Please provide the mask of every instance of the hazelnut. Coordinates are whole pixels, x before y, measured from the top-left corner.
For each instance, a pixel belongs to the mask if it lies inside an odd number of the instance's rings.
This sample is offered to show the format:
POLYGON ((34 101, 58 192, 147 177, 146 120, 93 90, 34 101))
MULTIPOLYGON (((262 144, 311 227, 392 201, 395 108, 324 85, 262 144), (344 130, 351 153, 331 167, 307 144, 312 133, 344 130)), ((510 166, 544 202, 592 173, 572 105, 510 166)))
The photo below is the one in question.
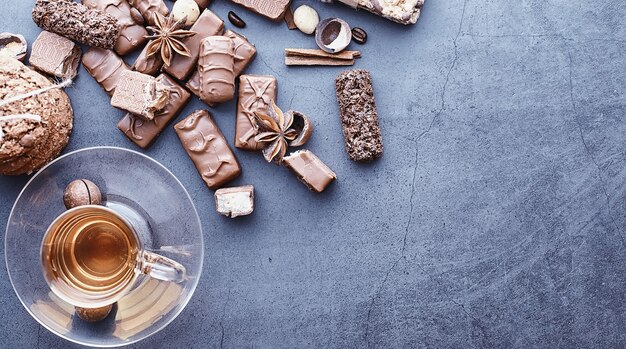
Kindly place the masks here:
POLYGON ((321 49, 329 53, 337 53, 343 51, 350 43, 352 39, 352 33, 349 24, 343 20, 338 18, 328 18, 319 23, 316 30, 316 43, 321 49))
POLYGON ((68 209, 84 205, 98 205, 102 203, 102 198, 101 193, 97 185, 90 181, 85 179, 79 179, 72 182, 66 187, 63 198, 65 206, 68 209))
POLYGON ((200 14, 200 10, 198 4, 193 0, 177 0, 172 9, 172 14, 175 21, 178 21, 186 17, 185 25, 190 26, 195 23, 198 18, 200 14))
POLYGON ((319 16, 316 10, 311 7, 306 5, 302 5, 295 10, 293 16, 294 21, 297 28, 304 33, 309 35, 314 33, 317 26, 319 22, 319 16))
POLYGON ((112 309, 113 304, 102 307, 96 308, 89 308, 75 307, 75 311, 79 318, 85 321, 90 322, 95 322, 100 321, 104 319, 108 316, 112 309))

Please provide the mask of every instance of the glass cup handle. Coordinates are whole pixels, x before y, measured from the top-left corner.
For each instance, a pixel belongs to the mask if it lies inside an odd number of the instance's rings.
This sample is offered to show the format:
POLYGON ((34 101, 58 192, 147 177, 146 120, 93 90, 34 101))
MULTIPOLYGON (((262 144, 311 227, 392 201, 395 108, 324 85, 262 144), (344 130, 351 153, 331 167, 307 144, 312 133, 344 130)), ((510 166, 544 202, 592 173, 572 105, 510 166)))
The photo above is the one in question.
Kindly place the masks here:
POLYGON ((139 270, 144 274, 159 280, 179 283, 185 281, 186 277, 186 270, 184 266, 177 262, 170 259, 148 251, 142 251, 138 266, 139 270))

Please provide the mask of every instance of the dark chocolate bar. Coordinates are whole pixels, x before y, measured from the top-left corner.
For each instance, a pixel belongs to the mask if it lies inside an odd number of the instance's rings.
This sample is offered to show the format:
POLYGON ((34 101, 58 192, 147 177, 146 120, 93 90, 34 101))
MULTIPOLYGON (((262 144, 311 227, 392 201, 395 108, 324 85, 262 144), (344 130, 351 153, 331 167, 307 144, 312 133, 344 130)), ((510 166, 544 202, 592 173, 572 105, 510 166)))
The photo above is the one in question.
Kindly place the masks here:
POLYGON ((168 124, 171 121, 176 118, 188 102, 190 97, 190 93, 173 79, 166 74, 161 74, 156 79, 157 82, 167 87, 169 91, 169 96, 168 101, 164 108, 156 113, 153 120, 147 120, 139 116, 128 113, 121 119, 117 126, 130 140, 140 147, 144 149, 148 148, 168 124))
POLYGON ((324 191, 327 186, 337 178, 336 174, 314 154, 308 150, 302 150, 293 153, 283 158, 283 165, 292 171, 298 178, 302 182, 312 191, 319 193, 324 191))
POLYGON ((228 101, 234 97, 235 87, 234 62, 234 43, 232 39, 224 36, 211 36, 206 38, 202 41, 198 65, 198 71, 200 75, 201 98, 209 103, 219 103, 228 101))
POLYGON ((268 18, 274 21, 279 21, 283 19, 284 15, 291 3, 291 0, 231 0, 231 1, 244 7, 251 11, 268 18))
POLYGON ((91 76, 92 76, 111 97, 114 94, 115 88, 118 84, 121 73, 125 71, 130 71, 130 69, 121 58, 114 51, 97 48, 90 48, 83 56, 82 61, 83 65, 91 76))
POLYGON ((239 82, 238 103, 235 136, 235 147, 247 150, 261 150, 265 145, 256 142, 254 139, 258 132, 254 118, 254 112, 265 112, 270 104, 272 100, 276 101, 277 93, 277 85, 276 78, 272 76, 248 75, 241 75, 239 82))
POLYGON ((156 25, 155 18, 155 14, 159 13, 165 17, 169 14, 169 10, 163 0, 128 0, 129 4, 133 7, 137 9, 141 14, 147 23, 152 26, 156 25))
POLYGON ((197 110, 174 126, 176 132, 185 150, 193 162, 202 179, 210 189, 217 189, 240 175, 241 171, 239 164, 234 154, 228 145, 222 133, 212 119, 208 111, 202 110, 197 110))
POLYGON ((53 33, 46 31, 42 31, 33 44, 29 62, 36 69, 55 76, 63 78, 73 78, 77 73, 78 66, 80 62, 81 53, 80 49, 73 41, 53 33))

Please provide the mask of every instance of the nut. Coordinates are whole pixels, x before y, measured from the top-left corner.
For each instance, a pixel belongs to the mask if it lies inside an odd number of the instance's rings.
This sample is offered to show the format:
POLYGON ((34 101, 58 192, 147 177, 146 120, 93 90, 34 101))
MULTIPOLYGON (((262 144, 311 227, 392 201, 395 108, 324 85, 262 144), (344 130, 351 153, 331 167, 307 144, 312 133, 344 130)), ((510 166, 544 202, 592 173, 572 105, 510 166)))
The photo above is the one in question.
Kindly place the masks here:
POLYGON ((309 118, 301 112, 295 111, 287 111, 287 114, 293 114, 293 122, 291 127, 298 132, 297 138, 290 142, 288 146, 295 147, 299 147, 307 143, 312 135, 314 128, 313 124, 309 118))
POLYGON ((12 57, 17 59, 23 62, 26 55, 27 47, 27 43, 25 39, 22 35, 9 33, 0 33, 0 56, 5 57, 12 57))
POLYGON ((337 18, 328 18, 319 23, 316 30, 316 42, 319 47, 326 52, 331 53, 337 53, 343 51, 350 43, 352 39, 352 35, 350 27, 344 20, 337 18))
POLYGON ((239 28, 243 28, 246 26, 246 22, 234 12, 233 11, 229 11, 228 16, 229 21, 235 26, 239 28))
POLYGON ((359 44, 364 44, 367 42, 368 36, 367 32, 363 29, 359 27, 356 27, 352 29, 352 36, 353 40, 359 44))
POLYGON ((294 11, 293 16, 294 21, 297 28, 304 33, 309 35, 314 33, 316 28, 319 23, 319 16, 316 10, 311 7, 306 5, 302 5, 294 11))
POLYGON ((198 18, 200 14, 200 10, 197 4, 194 0, 177 0, 172 9, 173 18, 176 21, 180 20, 186 17, 185 25, 190 26, 195 23, 198 18))
POLYGON ((68 209, 85 205, 100 205, 102 202, 102 198, 101 193, 97 185, 90 181, 85 179, 79 179, 72 182, 66 187, 63 198, 65 206, 68 209))
POLYGON ((100 321, 104 319, 108 316, 112 309, 113 305, 110 305, 98 308, 87 308, 75 307, 76 314, 83 320, 89 322, 95 322, 100 321))

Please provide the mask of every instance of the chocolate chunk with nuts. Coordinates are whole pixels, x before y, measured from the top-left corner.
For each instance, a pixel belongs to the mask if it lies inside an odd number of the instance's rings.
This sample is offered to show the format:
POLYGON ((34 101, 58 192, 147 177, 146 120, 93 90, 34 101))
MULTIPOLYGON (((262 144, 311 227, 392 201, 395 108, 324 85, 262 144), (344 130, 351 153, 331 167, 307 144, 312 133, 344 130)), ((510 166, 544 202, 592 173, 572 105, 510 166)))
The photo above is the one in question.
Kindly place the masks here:
POLYGON ((78 179, 80 180, 75 180, 68 184, 64 192, 63 198, 64 204, 67 209, 85 205, 100 205, 102 202, 102 198, 101 191, 95 183, 86 179, 78 179))
POLYGON ((214 193, 217 212, 227 217, 234 218, 252 214, 254 210, 254 188, 251 184, 246 186, 219 189, 214 193))
POLYGON ((337 177, 335 173, 314 154, 307 150, 301 150, 286 156, 283 161, 283 165, 292 171, 298 178, 305 185, 312 191, 320 193, 324 191, 328 185, 332 183, 337 177))
POLYGON ((27 47, 27 43, 25 39, 22 35, 9 33, 0 33, 0 57, 11 57, 23 61, 26 55, 27 47))
POLYGON ((336 90, 340 111, 340 117, 342 125, 346 149, 350 158, 355 161, 362 162, 371 161, 381 156, 383 152, 383 144, 376 106, 371 77, 369 72, 365 70, 351 70, 340 74, 336 81, 336 90))
POLYGON ((159 82, 152 76, 132 71, 126 71, 121 73, 118 84, 111 100, 111 105, 118 108, 122 109, 150 120, 154 119, 155 113, 163 109, 168 102, 169 98, 169 89, 159 82))
POLYGON ((130 71, 130 69, 121 58, 114 51, 97 48, 90 48, 83 56, 82 61, 83 65, 91 76, 96 80, 109 96, 112 96, 119 81, 122 72, 126 71, 130 71))
POLYGON ((78 66, 80 62, 81 53, 80 49, 73 41, 53 33, 43 30, 33 44, 31 55, 29 61, 36 69, 54 76, 65 78, 73 78, 77 73, 78 66))

